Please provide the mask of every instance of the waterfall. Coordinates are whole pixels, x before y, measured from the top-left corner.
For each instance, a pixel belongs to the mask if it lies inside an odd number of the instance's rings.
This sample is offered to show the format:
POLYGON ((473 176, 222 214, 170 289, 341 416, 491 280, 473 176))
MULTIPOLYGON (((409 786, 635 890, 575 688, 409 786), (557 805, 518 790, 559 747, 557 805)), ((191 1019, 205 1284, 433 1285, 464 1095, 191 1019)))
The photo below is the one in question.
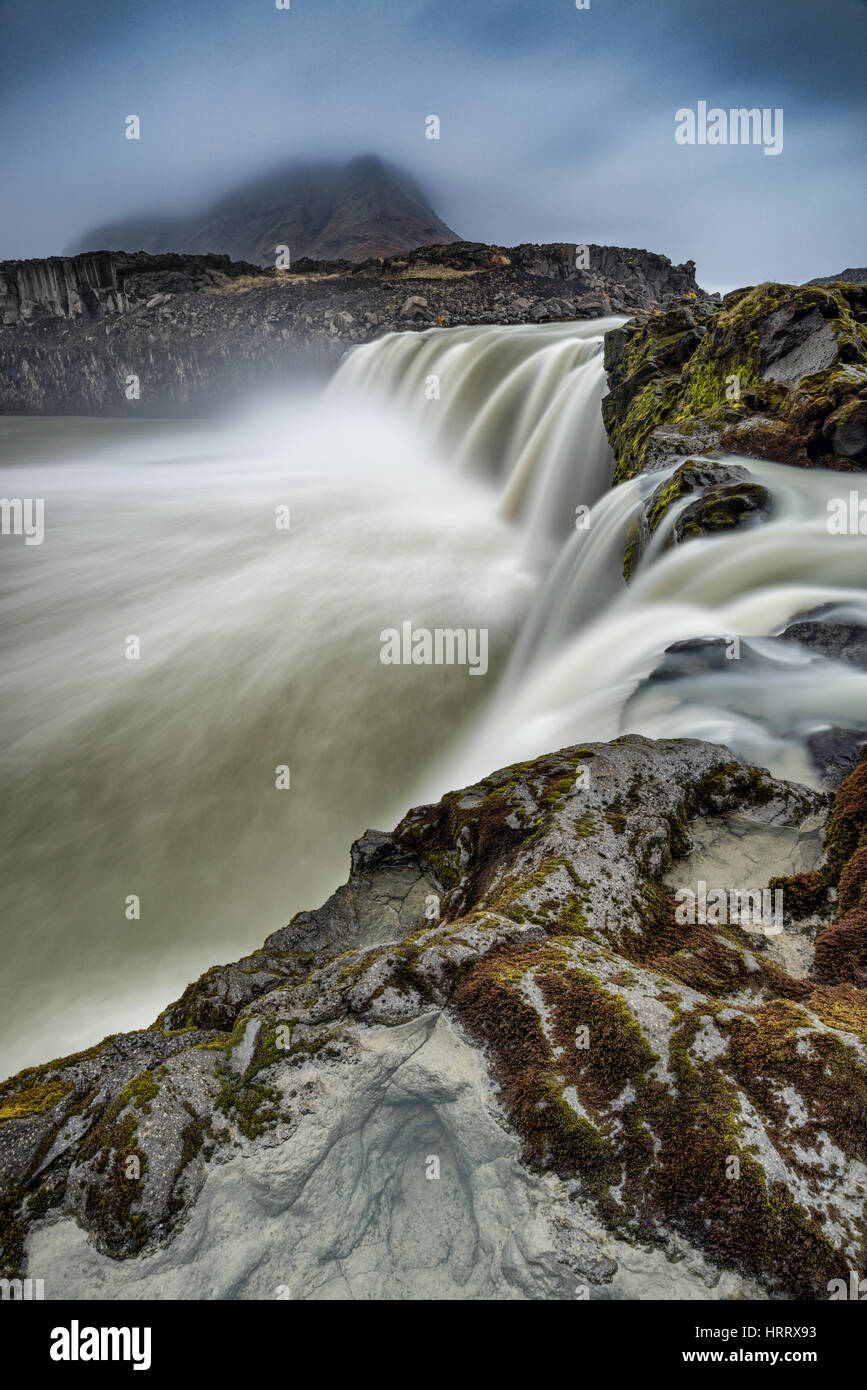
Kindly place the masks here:
POLYGON ((586 528, 576 529, 564 544, 527 617, 513 652, 506 678, 507 689, 513 688, 526 670, 558 653, 566 639, 586 622, 620 597, 623 590, 623 559, 629 527, 641 509, 643 493, 647 490, 643 480, 634 479, 614 488, 591 510, 586 528))
POLYGON ((827 529, 828 502, 846 491, 840 474, 731 457, 771 493, 774 514, 762 527, 700 538, 647 556, 628 587, 618 575, 627 525, 640 506, 642 492, 666 476, 636 480, 613 490, 592 512, 587 535, 570 540, 527 616, 497 701, 481 727, 473 729, 461 750, 479 776, 492 759, 503 765, 572 743, 636 733, 652 737, 696 737, 727 744, 739 755, 786 776, 817 785, 818 778, 804 747, 809 736, 827 728, 867 731, 867 673, 779 637, 792 621, 820 613, 822 619, 867 625, 867 546, 863 537, 831 535, 827 529), (734 637, 740 639, 736 657, 711 662, 708 670, 692 669, 688 658, 670 660, 663 680, 648 680, 674 643, 734 637))
POLYGON ((621 572, 628 527, 664 473, 611 488, 613 461, 601 423, 603 335, 621 319, 522 327, 489 326, 394 334, 351 352, 320 399, 288 398, 278 409, 256 402, 232 423, 0 419, 0 493, 45 498, 45 544, 25 547, 14 535, 0 539, 0 622, 4 634, 1 857, 8 944, 0 987, 4 1073, 149 1021, 203 969, 251 950, 296 911, 320 903, 345 876, 349 842, 369 827, 390 828, 408 808, 512 763, 576 742, 635 734, 707 737, 776 772, 816 782, 806 743, 818 729, 867 726, 867 673, 779 639, 788 622, 809 613, 867 624, 865 538, 829 535, 826 504, 852 486, 847 476, 739 460, 774 499, 768 523, 672 546, 660 531, 627 588, 621 572), (474 681, 459 666, 383 665, 380 632, 404 623, 490 632, 490 674, 474 681), (665 655, 673 643, 738 636, 738 661, 707 648, 665 655), (275 767, 291 766, 291 790, 275 790, 275 767), (140 921, 124 917, 127 895, 141 898, 140 921), (141 638, 141 660, 124 658, 128 635, 141 638), (289 531, 274 528, 278 508, 292 510, 289 531))
MULTIPOLYGON (((780 774, 817 782, 805 745, 810 734, 832 725, 859 731, 867 725, 867 674, 779 639, 787 622, 829 606, 867 623, 867 585, 863 539, 830 536, 826 527, 827 501, 841 492, 840 475, 734 458, 773 496, 774 518, 760 528, 670 544, 675 508, 655 536, 629 588, 622 577, 627 532, 647 496, 675 467, 611 488, 612 458, 602 426, 600 404, 606 386, 602 362, 603 335, 622 319, 515 328, 483 327, 395 334, 349 353, 331 389, 335 400, 348 390, 388 397, 434 442, 452 469, 470 473, 493 487, 500 514, 520 527, 523 558, 539 577, 539 588, 515 642, 496 699, 464 731, 445 778, 451 785, 571 742, 635 732, 657 737, 695 736, 720 741, 780 774), (665 681, 649 679, 673 643, 731 636, 743 639, 743 658, 719 670, 665 670, 665 681), (591 507, 582 525, 575 508, 591 507)), ((441 769, 419 784, 431 798, 441 792, 441 769)))
POLYGON ((347 394, 324 402, 299 398, 267 411, 258 403, 236 421, 185 423, 6 419, 0 423, 0 494, 45 498, 45 543, 26 547, 15 536, 0 537, 0 629, 3 633, 0 852, 6 944, 0 982, 0 1074, 90 1045, 109 1032, 145 1026, 204 969, 251 951, 298 910, 320 904, 345 877, 350 844, 369 827, 392 827, 408 808, 419 769, 434 768, 464 722, 486 701, 506 662, 536 582, 521 560, 515 528, 497 516, 488 487, 470 473, 456 474, 419 433, 381 403, 347 394), (489 630, 489 675, 473 680, 461 667, 385 667, 380 660, 380 632, 409 619, 418 626, 489 630), (275 770, 290 768, 290 788, 277 790, 275 770), (140 639, 140 657, 126 659, 127 637, 140 639), (130 894, 140 901, 140 919, 124 915, 130 894), (289 508, 289 530, 276 529, 277 508, 289 508))
POLYGON ((606 386, 602 357, 605 333, 625 321, 614 317, 593 321, 507 328, 489 326, 394 334, 350 352, 331 386, 332 399, 339 400, 350 390, 364 399, 376 394, 401 408, 457 469, 492 481, 499 491, 500 515, 521 524, 528 538, 528 559, 550 558, 552 545, 560 545, 573 530, 576 508, 592 506, 610 486, 613 461, 602 422, 600 405, 606 386))

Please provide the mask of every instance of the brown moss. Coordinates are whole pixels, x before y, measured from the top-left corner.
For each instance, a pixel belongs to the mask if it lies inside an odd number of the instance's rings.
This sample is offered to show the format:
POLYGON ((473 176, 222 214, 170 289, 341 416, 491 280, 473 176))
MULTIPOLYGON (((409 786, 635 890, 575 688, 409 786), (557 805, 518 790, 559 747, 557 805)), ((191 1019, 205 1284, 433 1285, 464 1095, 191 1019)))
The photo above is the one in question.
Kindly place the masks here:
POLYGON ((581 1176, 590 1187, 600 1191, 620 1174, 610 1142, 587 1120, 579 1116, 562 1098, 563 1082, 552 1065, 549 1045, 542 1031, 536 1011, 519 994, 515 985, 525 972, 536 966, 552 963, 543 949, 528 947, 493 953, 478 963, 457 989, 454 999, 455 1011, 472 1037, 489 1051, 504 1106, 511 1122, 524 1142, 523 1160, 537 1169, 549 1169, 563 1176, 581 1176))
MULTIPOLYGON (((663 1227, 677 1229, 721 1264, 738 1268, 792 1297, 820 1297, 839 1260, 817 1222, 780 1186, 772 1184, 742 1141, 737 1088, 712 1064, 689 1054, 705 1010, 683 1013, 676 993, 669 997, 672 1020, 668 1065, 676 1086, 673 1094, 655 1074, 656 1058, 631 1011, 613 987, 576 968, 565 969, 564 942, 504 950, 475 965, 454 998, 463 1025, 487 1051, 510 1121, 524 1141, 524 1161, 579 1180, 610 1226, 655 1240, 663 1227), (521 982, 529 971, 544 998, 551 1034, 546 1038, 536 1011, 522 993, 521 982), (727 1164, 733 1155, 740 1161, 740 1177, 727 1179, 727 1164), (576 1046, 576 1029, 589 1027, 589 1048, 576 1046), (566 1101, 567 1088, 574 1087, 581 1109, 566 1101)), ((738 1073, 766 1073, 768 1081, 754 1085, 757 1104, 778 1105, 772 1077, 794 1064, 790 1052, 805 1016, 783 1004, 733 1026, 738 1073)), ((837 1092, 836 1134, 844 1144, 853 1142, 865 1104, 857 1086, 841 1073, 842 1058, 831 1038, 810 1069, 818 1105, 837 1092), (836 1080, 822 1083, 821 1071, 830 1065, 836 1080)))
POLYGON ((100 1180, 89 1184, 85 1201, 85 1218, 90 1228, 96 1230, 105 1249, 116 1257, 137 1253, 147 1241, 150 1229, 143 1216, 132 1209, 143 1195, 147 1158, 138 1145, 136 1138, 137 1121, 132 1113, 119 1114, 119 1097, 85 1138, 79 1153, 79 1160, 91 1160, 100 1180), (140 1177, 127 1177, 126 1164, 130 1156, 138 1158, 140 1177))
MULTIPOLYGON (((867 1073, 853 1064, 852 1051, 835 1035, 816 1032, 808 1014, 792 1003, 778 1001, 745 1013, 729 1024, 729 1052, 733 1074, 749 1098, 771 1121, 771 1134, 782 1149, 788 1126, 788 1106, 781 1094, 797 1078, 798 1095, 804 1099, 809 1113, 799 1129, 800 1144, 819 1144, 822 1130, 851 1158, 867 1159, 867 1073)), ((867 1009, 862 1020, 867 1024, 867 1009)))
POLYGON ((552 1037, 555 1045, 563 1048, 562 1064, 566 1085, 574 1085, 583 1102, 590 1108, 601 1111, 605 1104, 619 1095, 630 1080, 636 1080, 651 1069, 657 1059, 623 999, 603 986, 594 976, 575 968, 564 972, 547 972, 538 981, 545 1002, 550 1006, 553 1018, 552 1037), (589 1030, 589 1047, 576 1047, 576 1032, 581 1026, 589 1030))
MULTIPOLYGON (((816 902, 832 888, 837 888, 838 898, 835 920, 817 937, 813 968, 814 978, 825 984, 848 982, 862 988, 867 987, 867 750, 859 763, 838 791, 825 840, 826 862, 822 869, 807 880, 806 891, 816 902)), ((805 891, 804 876, 799 880, 783 881, 785 893, 805 891)))

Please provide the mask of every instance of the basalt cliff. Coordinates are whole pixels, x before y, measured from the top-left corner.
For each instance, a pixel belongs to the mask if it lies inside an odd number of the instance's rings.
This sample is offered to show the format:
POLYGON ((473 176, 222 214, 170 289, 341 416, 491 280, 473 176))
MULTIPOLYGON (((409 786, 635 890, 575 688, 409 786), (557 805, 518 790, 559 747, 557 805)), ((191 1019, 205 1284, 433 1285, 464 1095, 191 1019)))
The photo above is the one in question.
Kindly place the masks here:
POLYGON ((466 324, 516 324, 659 310, 683 295, 706 302, 695 282, 693 263, 674 267, 666 257, 639 250, 592 246, 587 249, 590 270, 576 270, 575 248, 564 245, 501 247, 455 242, 361 262, 301 260, 285 271, 231 260, 223 256, 97 252, 46 260, 0 263, 0 413, 129 416, 202 415, 222 408, 251 390, 286 389, 302 374, 331 372, 347 348, 391 332, 466 324))

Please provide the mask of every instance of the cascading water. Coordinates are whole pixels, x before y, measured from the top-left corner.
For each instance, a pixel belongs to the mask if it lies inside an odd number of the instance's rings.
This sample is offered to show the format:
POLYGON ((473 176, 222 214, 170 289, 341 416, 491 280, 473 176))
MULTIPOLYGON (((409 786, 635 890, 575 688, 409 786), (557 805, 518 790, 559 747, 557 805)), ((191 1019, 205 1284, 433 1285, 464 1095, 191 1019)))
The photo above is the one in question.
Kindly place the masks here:
POLYGON ((430 435, 456 468, 493 481, 499 489, 501 515, 523 524, 530 541, 529 559, 549 558, 552 542, 561 543, 572 530, 576 507, 593 505, 611 485, 611 459, 599 406, 606 387, 602 356, 605 333, 625 321, 620 317, 581 323, 561 323, 547 326, 481 327, 394 334, 350 353, 330 389, 337 399, 349 389, 365 396, 376 394, 406 411, 430 435))
POLYGON ((1 999, 3 1072, 94 1041, 107 1031, 143 1026, 203 968, 256 947, 296 910, 319 903, 345 875, 349 842, 369 826, 390 827, 407 808, 518 759, 622 732, 710 737, 779 772, 812 778, 804 749, 811 729, 867 725, 867 674, 774 639, 789 620, 819 608, 867 623, 864 539, 827 534, 826 500, 846 491, 841 476, 746 462, 775 500, 768 524, 649 553, 627 591, 621 571, 626 532, 654 478, 610 489, 612 462, 600 420, 603 334, 620 319, 516 328, 484 327, 392 335, 350 354, 319 403, 291 402, 278 414, 254 408, 234 425, 2 420, 0 439, 12 464, 0 476, 3 495, 45 498, 45 544, 0 539, 0 622, 4 631, 2 859, 7 949, 1 999), (383 666, 379 633, 402 624, 489 629, 491 670, 483 681, 457 666, 383 666), (742 637, 743 659, 710 669, 694 663, 648 680, 672 642, 737 634, 742 637), (276 790, 275 768, 291 766, 291 789, 276 790), (127 638, 140 638, 140 659, 126 660, 127 638), (289 507, 290 530, 275 527, 276 509, 289 507), (140 898, 140 918, 125 915, 128 896, 140 898), (590 507, 589 525, 575 529, 579 507, 590 507))
POLYGON ((821 612, 823 619, 867 624, 867 546, 863 537, 829 534, 827 503, 846 491, 840 474, 735 458, 771 493, 774 514, 763 526, 702 538, 647 556, 628 588, 615 572, 622 563, 625 536, 649 480, 633 481, 613 490, 592 513, 588 531, 570 541, 530 613, 496 704, 467 742, 478 776, 493 756, 501 765, 575 742, 638 733, 651 737, 698 737, 721 743, 779 775, 817 784, 817 774, 806 753, 807 736, 829 727, 867 731, 867 673, 777 637, 791 621, 821 612), (744 639, 704 671, 670 663, 662 680, 647 680, 671 645, 699 638, 744 639))

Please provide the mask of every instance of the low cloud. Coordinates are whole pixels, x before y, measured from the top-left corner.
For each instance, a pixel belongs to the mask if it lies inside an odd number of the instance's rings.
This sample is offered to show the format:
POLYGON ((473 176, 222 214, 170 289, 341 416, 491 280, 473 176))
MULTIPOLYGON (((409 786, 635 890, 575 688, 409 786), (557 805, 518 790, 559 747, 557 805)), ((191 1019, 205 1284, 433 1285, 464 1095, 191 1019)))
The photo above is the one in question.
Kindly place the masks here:
POLYGON ((568 0, 408 0, 398 8, 386 0, 296 0, 283 12, 269 0, 157 0, 138 6, 83 0, 73 8, 60 1, 1 0, 5 45, 0 63, 4 140, 0 257, 55 254, 91 226, 135 214, 187 211, 261 170, 295 156, 344 157, 371 150, 405 165, 420 180, 442 217, 465 237, 502 242, 572 240, 643 246, 697 262, 700 280, 713 289, 769 277, 800 280, 863 261, 864 194, 853 176, 864 118, 859 62, 867 32, 867 9, 861 0, 830 0, 821 7, 798 0, 719 6, 682 0, 595 0, 581 12, 568 0), (783 107, 786 149, 772 161, 754 147, 679 147, 674 140, 675 112, 702 99, 712 106, 783 107), (122 126, 129 113, 142 118, 142 140, 125 141, 122 126), (434 112, 441 119, 442 139, 424 140, 424 119, 434 112))

